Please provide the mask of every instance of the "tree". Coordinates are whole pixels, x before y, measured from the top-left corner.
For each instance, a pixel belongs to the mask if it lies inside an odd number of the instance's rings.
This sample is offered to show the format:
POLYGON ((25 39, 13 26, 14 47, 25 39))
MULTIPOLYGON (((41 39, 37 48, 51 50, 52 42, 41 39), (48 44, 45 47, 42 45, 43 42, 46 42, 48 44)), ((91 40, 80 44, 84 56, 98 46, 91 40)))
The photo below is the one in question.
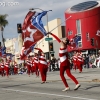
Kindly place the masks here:
POLYGON ((4 41, 3 32, 6 25, 8 25, 8 20, 7 22, 6 17, 9 15, 5 14, 4 15, 0 15, 0 27, 2 38, 3 46, 5 46, 4 41))

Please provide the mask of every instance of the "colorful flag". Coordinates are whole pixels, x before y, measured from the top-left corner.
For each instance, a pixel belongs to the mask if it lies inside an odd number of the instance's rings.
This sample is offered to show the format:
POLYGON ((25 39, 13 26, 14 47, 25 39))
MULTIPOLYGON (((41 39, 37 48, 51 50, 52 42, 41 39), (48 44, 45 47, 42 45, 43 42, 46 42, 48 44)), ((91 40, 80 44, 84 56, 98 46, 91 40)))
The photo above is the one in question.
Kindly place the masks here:
POLYGON ((25 30, 26 30, 27 27, 30 22, 31 24, 31 19, 32 17, 36 12, 29 11, 25 17, 22 27, 23 32, 25 30))
POLYGON ((81 41, 81 36, 76 35, 76 36, 71 39, 70 40, 70 47, 71 49, 76 48, 78 48, 78 42, 81 41))
POLYGON ((38 13, 34 13, 34 15, 30 17, 33 17, 29 20, 27 21, 31 21, 26 23, 28 23, 26 27, 26 30, 24 30, 23 34, 24 38, 23 41, 24 41, 24 45, 25 49, 27 49, 33 45, 35 44, 46 35, 47 35, 46 30, 44 28, 41 18, 45 15, 46 15, 48 11, 43 11, 43 12, 36 14, 38 13))
POLYGON ((6 58, 6 47, 2 47, 2 52, 1 50, 2 54, 2 57, 5 58, 6 58))
POLYGON ((78 42, 81 41, 81 36, 76 35, 74 38, 73 38, 76 45, 77 48, 78 46, 78 42))

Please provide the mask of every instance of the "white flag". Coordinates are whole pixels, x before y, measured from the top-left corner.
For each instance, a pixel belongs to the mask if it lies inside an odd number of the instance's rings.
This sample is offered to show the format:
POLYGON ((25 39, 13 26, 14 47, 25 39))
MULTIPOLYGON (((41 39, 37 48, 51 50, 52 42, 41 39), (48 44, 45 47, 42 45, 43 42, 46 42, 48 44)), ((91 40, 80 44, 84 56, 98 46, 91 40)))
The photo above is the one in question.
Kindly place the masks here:
POLYGON ((99 36, 100 36, 100 30, 97 30, 97 31, 96 35, 99 36))

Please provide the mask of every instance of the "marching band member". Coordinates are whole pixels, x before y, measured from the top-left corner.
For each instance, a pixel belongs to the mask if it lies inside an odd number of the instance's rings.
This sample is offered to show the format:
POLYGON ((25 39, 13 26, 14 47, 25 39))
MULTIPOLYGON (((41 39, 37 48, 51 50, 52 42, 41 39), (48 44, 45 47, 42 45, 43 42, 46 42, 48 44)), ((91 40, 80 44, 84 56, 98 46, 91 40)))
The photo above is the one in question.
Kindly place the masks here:
POLYGON ((5 72, 4 67, 4 62, 2 58, 0 66, 1 68, 1 73, 2 77, 5 76, 4 70, 5 72))
POLYGON ((14 74, 18 74, 18 67, 17 62, 14 61, 14 74))
POLYGON ((83 60, 82 55, 80 51, 78 51, 77 58, 77 66, 79 70, 79 73, 83 72, 82 71, 83 60))
POLYGON ((29 55, 27 60, 26 60, 27 72, 30 78, 31 69, 31 65, 30 58, 29 55))
POLYGON ((6 60, 5 67, 6 75, 9 79, 9 68, 10 70, 9 66, 10 68, 9 64, 9 60, 6 60))
POLYGON ((60 75, 63 82, 66 88, 63 90, 61 91, 66 91, 71 89, 69 87, 64 76, 64 72, 66 71, 67 75, 73 80, 76 85, 77 86, 73 89, 76 90, 80 87, 80 85, 74 76, 71 74, 70 69, 70 63, 68 59, 68 55, 67 48, 66 50, 68 43, 69 45, 69 40, 67 39, 63 41, 62 40, 60 44, 61 44, 59 52, 60 60, 61 61, 60 68, 60 75))
POLYGON ((34 66, 34 62, 32 58, 32 56, 30 56, 30 61, 31 71, 30 71, 33 76, 34 69, 33 71, 34 66))
POLYGON ((42 83, 40 84, 46 83, 47 70, 48 70, 47 62, 45 58, 45 55, 41 49, 37 48, 34 48, 40 50, 38 51, 39 57, 39 70, 41 75, 42 83))
POLYGON ((72 58, 72 61, 74 66, 75 72, 77 68, 77 53, 75 51, 74 54, 72 58))
POLYGON ((35 69, 36 77, 39 77, 39 65, 38 58, 38 54, 36 52, 34 55, 34 65, 35 69))
POLYGON ((66 70, 67 75, 73 80, 76 85, 74 89, 75 90, 76 90, 81 86, 74 76, 71 74, 70 69, 70 63, 68 59, 68 56, 67 47, 70 43, 69 44, 69 39, 68 39, 61 41, 58 37, 51 33, 52 36, 56 38, 56 39, 61 45, 59 50, 60 64, 60 76, 65 86, 65 89, 61 91, 65 91, 70 90, 69 86, 65 78, 64 73, 66 70))
POLYGON ((32 64, 31 68, 32 76, 35 71, 34 59, 34 55, 32 59, 32 64))

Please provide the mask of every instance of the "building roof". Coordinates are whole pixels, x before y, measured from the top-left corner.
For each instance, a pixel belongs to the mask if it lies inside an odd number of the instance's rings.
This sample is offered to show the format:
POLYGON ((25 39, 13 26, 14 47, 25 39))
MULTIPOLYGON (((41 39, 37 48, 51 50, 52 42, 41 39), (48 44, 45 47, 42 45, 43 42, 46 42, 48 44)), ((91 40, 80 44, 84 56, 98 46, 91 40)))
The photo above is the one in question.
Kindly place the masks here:
POLYGON ((100 1, 86 1, 88 2, 83 2, 75 5, 66 10, 65 13, 67 12, 68 13, 83 12, 84 11, 93 9, 97 7, 100 7, 100 1))
POLYGON ((98 3, 97 1, 88 1, 86 2, 80 3, 71 7, 70 10, 73 11, 81 11, 89 9, 99 4, 98 3))

